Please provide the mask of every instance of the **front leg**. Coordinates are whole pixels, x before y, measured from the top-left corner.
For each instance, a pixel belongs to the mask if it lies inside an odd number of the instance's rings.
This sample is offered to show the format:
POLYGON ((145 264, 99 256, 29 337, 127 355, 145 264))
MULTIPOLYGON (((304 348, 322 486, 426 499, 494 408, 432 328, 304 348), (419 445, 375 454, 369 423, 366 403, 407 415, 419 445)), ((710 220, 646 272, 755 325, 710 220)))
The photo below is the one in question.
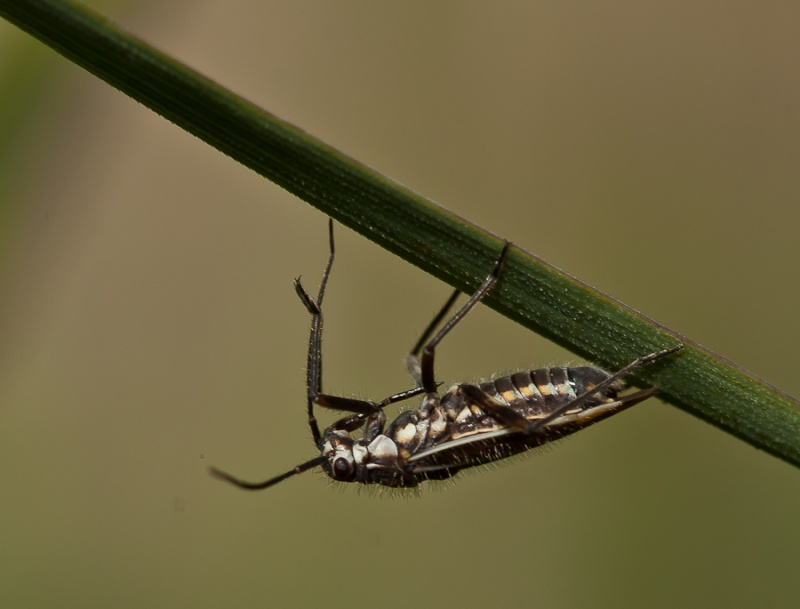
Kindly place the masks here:
POLYGON ((358 429, 364 426, 364 431, 359 442, 367 444, 383 433, 386 422, 386 416, 382 411, 378 411, 368 416, 357 414, 343 418, 333 423, 326 431, 344 431, 349 433, 358 429))

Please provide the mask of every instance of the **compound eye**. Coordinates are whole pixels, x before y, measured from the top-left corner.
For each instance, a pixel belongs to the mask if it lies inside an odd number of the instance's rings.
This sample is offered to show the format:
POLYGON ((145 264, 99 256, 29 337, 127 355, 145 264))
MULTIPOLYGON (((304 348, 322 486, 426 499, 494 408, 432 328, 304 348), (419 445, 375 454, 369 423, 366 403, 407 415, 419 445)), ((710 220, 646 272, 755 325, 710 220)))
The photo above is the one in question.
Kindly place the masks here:
POLYGON ((340 457, 333 460, 332 469, 333 477, 342 481, 350 481, 353 477, 353 466, 347 459, 340 457))

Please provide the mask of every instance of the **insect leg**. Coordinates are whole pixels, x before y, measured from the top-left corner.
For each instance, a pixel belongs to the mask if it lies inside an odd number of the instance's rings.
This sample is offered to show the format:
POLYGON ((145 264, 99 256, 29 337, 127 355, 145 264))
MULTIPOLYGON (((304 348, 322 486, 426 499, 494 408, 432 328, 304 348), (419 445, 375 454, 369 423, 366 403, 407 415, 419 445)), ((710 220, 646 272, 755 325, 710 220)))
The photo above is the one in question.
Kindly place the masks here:
POLYGON ((298 295, 308 311, 312 316, 312 321, 309 342, 307 366, 307 401, 308 421, 315 445, 320 445, 321 435, 313 410, 316 397, 321 393, 322 373, 322 364, 321 349, 323 318, 322 313, 322 302, 334 259, 335 251, 333 231, 333 220, 329 218, 329 257, 322 278, 316 301, 312 298, 301 284, 300 278, 295 279, 294 286, 298 295))
MULTIPOLYGON (((333 232, 333 221, 329 218, 329 258, 324 271, 316 300, 306 291, 299 278, 295 279, 294 286, 298 296, 312 317, 307 360, 307 404, 309 425, 315 445, 320 445, 321 435, 313 409, 315 404, 329 409, 355 413, 359 416, 345 418, 344 427, 351 431, 359 428, 358 421, 366 421, 366 416, 377 413, 385 406, 418 395, 425 390, 420 387, 395 394, 379 402, 369 401, 330 395, 322 393, 322 360, 321 347, 323 322, 322 303, 335 255, 335 248, 333 232)), ((447 312, 443 311, 441 317, 447 312)))
POLYGON ((421 336, 412 349, 407 358, 407 366, 410 374, 418 387, 422 387, 421 367, 419 357, 420 352, 435 330, 451 309, 460 294, 460 290, 455 289, 444 305, 426 328, 421 336))
POLYGON ((417 387, 412 389, 394 394, 386 398, 380 402, 376 402, 369 400, 364 400, 327 394, 316 394, 314 397, 314 404, 323 407, 338 411, 351 412, 363 415, 369 415, 380 411, 388 405, 411 398, 424 393, 424 388, 417 387))
POLYGON ((354 415, 341 419, 332 424, 330 429, 341 430, 352 432, 366 424, 369 429, 364 431, 364 435, 373 437, 383 432, 385 424, 385 416, 382 416, 382 409, 386 406, 424 393, 424 389, 419 387, 394 394, 377 403, 372 401, 349 398, 324 394, 318 394, 314 401, 316 405, 335 410, 355 413, 354 415))
POLYGON ((499 277, 504 259, 511 244, 507 240, 491 272, 463 307, 451 317, 433 338, 422 347, 422 343, 429 337, 435 327, 445 316, 452 306, 458 294, 458 290, 450 297, 443 308, 428 327, 408 358, 409 370, 419 385, 428 393, 435 393, 437 384, 434 375, 435 348, 442 340, 490 290, 499 277), (421 348, 421 360, 419 358, 421 348))

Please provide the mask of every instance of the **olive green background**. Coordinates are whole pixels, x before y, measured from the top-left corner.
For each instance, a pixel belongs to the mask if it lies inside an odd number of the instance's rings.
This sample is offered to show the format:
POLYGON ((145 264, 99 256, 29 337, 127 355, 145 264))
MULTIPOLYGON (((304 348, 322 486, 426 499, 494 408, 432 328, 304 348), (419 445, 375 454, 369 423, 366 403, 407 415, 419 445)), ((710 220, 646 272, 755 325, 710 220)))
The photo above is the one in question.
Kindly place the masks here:
MULTIPOLYGON (((5 22, 0 22, 0 479, 0 604, 5 607, 503 606, 508 607, 796 607, 800 487, 795 469, 656 399, 534 456, 456 478, 410 497, 330 484, 321 473, 308 473, 262 493, 244 493, 208 477, 210 463, 254 481, 281 473, 316 454, 305 422, 304 369, 309 318, 290 285, 296 275, 315 288, 326 258, 326 223, 321 214, 62 59, 5 22)), ((800 289, 798 280, 800 200, 800 4, 754 2, 504 2, 182 2, 90 3, 145 40, 310 133, 726 356, 793 395, 800 395, 800 289)), ((325 386, 327 391, 376 399, 409 386, 403 358, 450 289, 342 227, 336 228, 338 256, 326 301, 325 386)), ((448 383, 578 359, 492 312, 478 308, 439 349, 438 376, 448 383)))

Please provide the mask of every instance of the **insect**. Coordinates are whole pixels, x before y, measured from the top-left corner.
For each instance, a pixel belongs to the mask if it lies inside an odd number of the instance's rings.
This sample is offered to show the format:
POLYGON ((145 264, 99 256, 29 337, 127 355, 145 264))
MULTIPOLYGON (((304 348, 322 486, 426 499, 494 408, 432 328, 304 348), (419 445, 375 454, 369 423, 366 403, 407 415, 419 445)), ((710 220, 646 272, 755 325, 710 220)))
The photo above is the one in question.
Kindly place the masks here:
POLYGON ((466 303, 434 334, 451 309, 460 292, 455 291, 423 333, 408 357, 408 367, 416 386, 377 402, 323 394, 321 345, 323 324, 322 303, 334 259, 333 221, 329 221, 330 252, 316 299, 312 298, 297 278, 293 286, 312 319, 308 352, 307 383, 308 425, 320 455, 264 482, 247 482, 212 467, 211 474, 242 489, 255 490, 268 488, 288 478, 319 466, 333 480, 398 487, 414 487, 426 480, 445 480, 463 469, 503 459, 573 433, 639 403, 657 393, 655 386, 620 397, 624 377, 639 367, 680 350, 682 344, 641 357, 613 375, 594 367, 559 367, 530 370, 478 384, 459 383, 440 396, 434 372, 435 348, 492 288, 499 276, 510 245, 507 241, 490 274, 466 303), (420 408, 403 412, 388 427, 384 407, 422 394, 420 408), (314 405, 349 414, 321 432, 314 414, 314 405), (361 437, 355 438, 350 433, 362 429, 361 437))

